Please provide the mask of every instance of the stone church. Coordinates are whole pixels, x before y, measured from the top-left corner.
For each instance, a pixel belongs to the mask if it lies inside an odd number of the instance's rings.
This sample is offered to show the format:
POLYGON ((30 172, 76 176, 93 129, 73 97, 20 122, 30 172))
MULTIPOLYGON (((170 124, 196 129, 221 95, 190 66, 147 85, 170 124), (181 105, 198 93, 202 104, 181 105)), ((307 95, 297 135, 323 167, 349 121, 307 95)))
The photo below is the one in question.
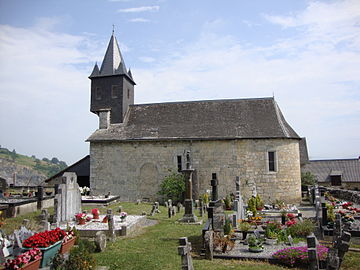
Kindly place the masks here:
POLYGON ((301 139, 286 121, 274 98, 260 98, 158 103, 150 104, 134 104, 134 89, 135 83, 131 71, 127 69, 116 39, 113 33, 100 68, 96 64, 90 76, 91 84, 91 102, 90 111, 99 116, 99 128, 87 139, 90 143, 90 185, 95 195, 110 192, 121 196, 121 200, 156 199, 160 184, 170 170, 181 171, 184 167, 184 153, 190 152, 191 164, 195 172, 193 176, 194 199, 210 188, 211 173, 216 173, 219 181, 219 196, 225 196, 235 191, 235 176, 240 176, 243 197, 248 198, 255 189, 266 202, 282 199, 288 202, 299 202, 301 198, 300 154, 299 145, 301 139))

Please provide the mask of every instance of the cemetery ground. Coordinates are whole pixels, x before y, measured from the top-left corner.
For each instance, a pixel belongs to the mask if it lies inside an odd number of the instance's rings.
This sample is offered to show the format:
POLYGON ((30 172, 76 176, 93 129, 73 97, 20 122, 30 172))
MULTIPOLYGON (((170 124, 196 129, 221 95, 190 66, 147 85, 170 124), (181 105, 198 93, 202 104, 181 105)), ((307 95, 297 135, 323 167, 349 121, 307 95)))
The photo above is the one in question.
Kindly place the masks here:
MULTIPOLYGON (((211 261, 207 260, 200 256, 202 226, 181 224, 176 221, 183 216, 183 211, 168 219, 167 212, 165 206, 160 206, 161 213, 146 217, 150 220, 154 221, 155 225, 144 227, 124 237, 117 237, 116 242, 109 242, 105 250, 101 253, 94 253, 98 266, 107 266, 111 269, 145 269, 149 270, 156 269, 180 269, 180 257, 177 250, 179 237, 187 237, 192 246, 193 265, 196 270, 227 269, 287 269, 281 266, 263 262, 240 260, 225 260, 215 259, 211 261)), ((114 213, 121 204, 123 211, 131 215, 139 215, 143 212, 150 213, 151 208, 151 204, 139 204, 124 202, 105 207, 99 209, 101 213, 106 213, 107 209, 112 208, 114 213)), ((8 234, 18 228, 24 218, 30 219, 30 226, 36 227, 39 220, 40 210, 33 213, 12 218, 6 219, 2 229, 8 234)), ((349 251, 345 256, 345 260, 341 268, 352 270, 359 269, 360 261, 360 253, 349 251)), ((91 210, 92 206, 83 206, 83 210, 91 210)), ((350 247, 360 248, 360 245, 353 245, 350 247)), ((48 209, 51 214, 53 209, 48 209)))

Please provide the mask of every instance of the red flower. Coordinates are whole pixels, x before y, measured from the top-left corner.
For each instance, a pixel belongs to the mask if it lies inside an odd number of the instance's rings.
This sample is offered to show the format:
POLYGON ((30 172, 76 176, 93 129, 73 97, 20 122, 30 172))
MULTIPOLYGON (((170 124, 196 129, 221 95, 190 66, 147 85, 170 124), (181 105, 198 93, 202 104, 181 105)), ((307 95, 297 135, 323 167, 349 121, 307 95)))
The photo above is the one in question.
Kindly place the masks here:
POLYGON ((56 228, 56 229, 50 231, 46 231, 35 234, 27 239, 23 241, 23 246, 27 248, 37 247, 38 248, 46 247, 50 246, 63 239, 66 235, 65 231, 61 230, 60 228, 56 228))

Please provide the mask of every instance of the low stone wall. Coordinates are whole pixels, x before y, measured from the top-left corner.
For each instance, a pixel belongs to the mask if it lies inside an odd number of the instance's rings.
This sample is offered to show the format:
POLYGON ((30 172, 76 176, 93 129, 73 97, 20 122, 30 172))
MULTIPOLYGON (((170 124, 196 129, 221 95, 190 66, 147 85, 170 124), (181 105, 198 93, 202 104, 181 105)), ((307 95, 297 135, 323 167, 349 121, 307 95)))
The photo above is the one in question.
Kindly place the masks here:
POLYGON ((360 191, 356 191, 343 189, 330 187, 324 187, 326 191, 327 191, 333 196, 337 198, 353 202, 357 204, 360 204, 360 191))
POLYGON ((40 209, 49 208, 53 206, 54 206, 54 199, 55 198, 52 197, 44 199, 41 202, 41 206, 39 209, 39 204, 37 200, 38 199, 31 199, 26 201, 20 202, 11 203, 7 203, 8 207, 6 210, 6 216, 7 218, 16 217, 16 216, 34 212, 40 209))

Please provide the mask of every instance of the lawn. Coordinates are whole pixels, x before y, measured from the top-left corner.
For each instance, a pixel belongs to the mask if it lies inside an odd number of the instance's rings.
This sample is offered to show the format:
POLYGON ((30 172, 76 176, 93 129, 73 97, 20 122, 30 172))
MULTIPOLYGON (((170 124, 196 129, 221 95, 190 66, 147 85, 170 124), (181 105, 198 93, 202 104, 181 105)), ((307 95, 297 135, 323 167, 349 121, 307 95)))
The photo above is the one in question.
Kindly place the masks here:
MULTIPOLYGON (((156 225, 143 228, 142 230, 123 238, 119 238, 113 243, 108 242, 108 246, 104 252, 94 254, 98 265, 109 266, 111 270, 126 269, 144 269, 148 270, 157 269, 180 269, 180 257, 177 253, 178 239, 181 237, 187 236, 193 247, 193 262, 195 270, 201 270, 249 269, 259 270, 268 269, 272 270, 279 269, 289 269, 277 265, 273 265, 263 262, 228 260, 220 260, 216 259, 212 261, 205 260, 199 256, 199 252, 201 244, 201 231, 203 226, 195 225, 185 225, 175 222, 181 217, 183 212, 169 219, 165 207, 160 206, 161 213, 149 218, 158 222, 156 225)), ((133 203, 124 203, 113 205, 111 207, 115 212, 121 204, 123 210, 130 214, 134 214, 138 215, 145 211, 149 213, 151 209, 151 204, 143 204, 137 205, 133 203)), ((23 218, 31 219, 35 227, 36 223, 36 218, 40 212, 29 214, 12 219, 8 219, 2 229, 8 233, 21 223, 23 218)), ((360 264, 360 254, 353 252, 347 252, 342 268, 346 270, 356 270, 360 264)), ((99 209, 102 214, 105 213, 107 208, 101 207, 99 209)), ((92 207, 87 206, 82 208, 90 211, 92 207)))

